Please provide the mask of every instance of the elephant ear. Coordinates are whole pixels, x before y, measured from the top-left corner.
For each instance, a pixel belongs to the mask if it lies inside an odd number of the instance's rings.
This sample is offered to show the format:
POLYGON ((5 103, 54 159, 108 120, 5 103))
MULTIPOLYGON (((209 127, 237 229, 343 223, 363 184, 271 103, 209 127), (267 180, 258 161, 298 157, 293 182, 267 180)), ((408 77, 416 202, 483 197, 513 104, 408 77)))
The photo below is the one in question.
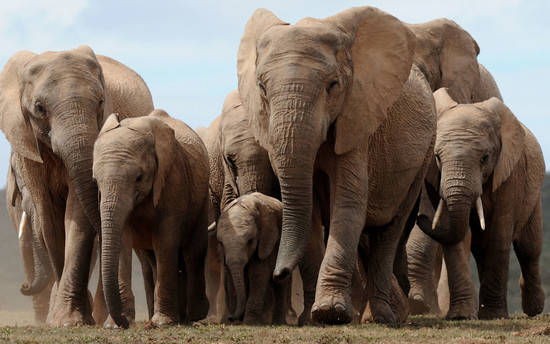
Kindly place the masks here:
POLYGON ((451 97, 461 104, 469 103, 472 95, 472 91, 480 78, 480 74, 477 59, 480 50, 478 44, 469 33, 452 20, 446 19, 436 19, 437 26, 442 33, 442 38, 440 54, 441 86, 449 89, 449 93, 451 97))
POLYGON ((523 153, 525 142, 525 131, 523 126, 507 106, 501 101, 495 97, 484 102, 480 105, 487 110, 499 116, 501 126, 500 130, 501 134, 501 151, 496 164, 493 175, 493 192, 497 190, 500 186, 509 176, 523 153))
POLYGON ((176 151, 175 131, 167 124, 161 118, 170 118, 166 112, 162 110, 155 110, 148 116, 152 127, 151 128, 155 139, 155 148, 157 164, 157 170, 153 186, 153 198, 154 206, 156 207, 160 199, 162 191, 165 185, 166 179, 172 166, 176 151))
POLYGON ((120 127, 120 123, 118 114, 116 113, 112 113, 107 119, 103 125, 100 132, 98 137, 103 135, 103 134, 116 128, 120 127))
MULTIPOLYGON (((283 22, 271 12, 265 9, 261 8, 254 12, 247 23, 239 45, 237 65, 238 77, 238 88, 241 100, 243 105, 250 116, 249 121, 254 132, 255 137, 262 139, 262 135, 259 135, 261 126, 266 126, 264 129, 267 131, 267 123, 265 119, 260 118, 264 111, 263 104, 256 76, 257 42, 260 36, 271 27, 278 25, 288 25, 288 23, 283 22)), ((262 143, 264 147, 266 142, 262 143)))
POLYGON ((282 215, 282 202, 258 192, 255 192, 249 195, 253 200, 256 207, 259 213, 260 227, 260 231, 258 247, 258 255, 260 259, 265 260, 276 248, 275 246, 280 238, 282 215))
POLYGON ((22 113, 20 98, 21 94, 20 85, 20 74, 25 64, 30 60, 37 55, 29 51, 19 51, 10 58, 0 73, 0 128, 3 132, 10 143, 13 150, 25 158, 41 163, 43 162, 39 150, 37 140, 32 130, 32 126, 28 118, 22 113))
POLYGON ((342 154, 351 150, 365 140, 368 135, 373 133, 386 119, 388 108, 398 99, 409 76, 412 66, 416 41, 413 33, 398 19, 378 9, 371 7, 359 7, 349 9, 324 20, 340 27, 352 37, 351 50, 351 56, 353 67, 353 74, 351 84, 340 115, 336 124, 336 137, 335 150, 336 154, 342 154))
POLYGON ((448 88, 441 88, 434 92, 434 96, 436 107, 438 117, 440 116, 446 111, 457 106, 459 104, 451 98, 451 97, 448 92, 448 88))

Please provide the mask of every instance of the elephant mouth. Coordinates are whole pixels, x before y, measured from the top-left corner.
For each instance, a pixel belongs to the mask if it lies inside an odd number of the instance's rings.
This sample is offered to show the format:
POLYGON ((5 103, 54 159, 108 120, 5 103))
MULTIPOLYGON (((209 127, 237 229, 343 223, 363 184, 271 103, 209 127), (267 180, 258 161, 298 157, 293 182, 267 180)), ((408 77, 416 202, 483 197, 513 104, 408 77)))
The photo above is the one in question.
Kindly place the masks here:
MULTIPOLYGON (((482 201, 480 196, 479 195, 475 202, 475 206, 479 220, 481 229, 485 231, 485 219, 482 201)), ((441 197, 433 219, 431 227, 432 227, 432 230, 437 228, 437 225, 440 219, 442 213, 445 201, 441 197)))

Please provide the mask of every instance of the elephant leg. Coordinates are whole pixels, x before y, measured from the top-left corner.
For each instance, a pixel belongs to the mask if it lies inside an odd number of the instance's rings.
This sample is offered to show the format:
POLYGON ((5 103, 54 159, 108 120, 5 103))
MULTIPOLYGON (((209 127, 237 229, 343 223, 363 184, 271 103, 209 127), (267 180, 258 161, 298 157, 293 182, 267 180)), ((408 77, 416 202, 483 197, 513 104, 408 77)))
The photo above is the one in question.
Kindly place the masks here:
MULTIPOLYGON (((184 248, 183 252, 187 274, 187 296, 188 310, 187 314, 190 321, 197 321, 206 318, 209 308, 209 302, 205 292, 206 288, 205 275, 205 263, 208 241, 206 229, 206 219, 203 223, 205 231, 197 230, 193 232, 189 241, 192 245, 184 248)), ((200 224, 196 229, 203 228, 200 224)))
MULTIPOLYGON (((250 261, 248 265, 248 279, 250 287, 248 292, 243 322, 243 324, 251 325, 264 323, 263 317, 264 309, 264 303, 268 289, 270 293, 272 291, 267 288, 271 286, 270 285, 272 270, 267 261, 271 258, 269 257, 265 260, 254 259, 250 261)), ((281 300, 274 299, 273 302, 280 302, 281 300)), ((283 302, 287 302, 283 298, 283 302)))
POLYGON ((178 291, 179 316, 182 323, 188 322, 189 320, 187 312, 188 308, 188 275, 182 248, 178 250, 178 291))
POLYGON ((74 326, 88 324, 92 325, 94 322, 92 315, 92 309, 88 295, 88 284, 89 272, 94 240, 96 234, 83 209, 80 202, 77 198, 75 192, 70 187, 67 202, 67 206, 65 218, 65 256, 63 270, 57 293, 56 302, 53 310, 52 321, 52 326, 74 326))
POLYGON ((50 300, 52 288, 54 280, 52 279, 46 288, 37 294, 32 296, 32 301, 35 317, 35 321, 40 324, 46 323, 50 305, 50 300))
POLYGON ((135 251, 141 266, 142 274, 144 282, 144 287, 148 312, 148 319, 152 319, 154 312, 154 287, 156 278, 155 274, 156 268, 154 264, 155 260, 154 253, 149 250, 145 250, 137 249, 135 251))
MULTIPOLYGON (((315 302, 312 308, 312 319, 318 323, 339 324, 352 322, 353 316, 353 309, 351 297, 351 289, 352 277, 357 255, 357 249, 361 233, 365 225, 367 211, 368 179, 368 169, 366 165, 366 159, 362 159, 361 154, 351 154, 340 157, 336 161, 333 172, 330 177, 330 190, 331 197, 329 202, 331 210, 330 229, 324 257, 320 269, 317 284, 315 302)), ((393 256, 388 269, 390 273, 393 262, 393 256)), ((389 290, 389 277, 387 283, 387 290, 389 290)), ((389 300, 389 293, 386 299, 389 300)))
POLYGON ((543 312, 545 295, 541 285, 541 280, 539 259, 542 249, 542 244, 543 240, 542 233, 542 216, 541 203, 538 202, 536 208, 523 229, 521 229, 521 235, 513 242, 514 246, 514 250, 519 262, 521 270, 521 274, 520 285, 523 311, 529 316, 534 316, 543 312))
POLYGON ((179 314, 178 291, 178 251, 179 237, 168 234, 171 232, 166 228, 179 228, 179 224, 173 222, 166 218, 158 232, 153 232, 153 248, 156 259, 157 277, 155 281, 154 304, 154 314, 151 320, 153 324, 160 326, 165 325, 173 325, 180 322, 179 314))
POLYGON ((483 233, 487 236, 483 238, 487 245, 485 256, 485 265, 482 277, 480 281, 479 304, 478 319, 485 319, 508 318, 507 303, 507 288, 510 248, 511 244, 512 222, 504 223, 508 221, 496 221, 496 225, 492 225, 483 233))
POLYGON ((218 242, 216 236, 208 234, 208 240, 207 257, 205 265, 206 275, 206 293, 210 304, 209 308, 208 317, 213 316, 219 319, 223 310, 218 301, 218 296, 220 292, 222 280, 221 279, 222 263, 220 260, 218 253, 218 242))
POLYGON ((320 206, 316 197, 314 197, 314 203, 311 232, 307 244, 305 253, 299 264, 300 275, 302 279, 303 293, 303 304, 304 308, 298 320, 298 325, 301 326, 311 324, 311 310, 315 299, 315 295, 318 276, 325 251, 324 240, 324 229, 321 220, 320 206))
POLYGON ((430 238, 416 226, 415 226, 411 232, 407 245, 408 265, 408 274, 411 287, 409 293, 408 300, 411 314, 439 314, 440 312, 437 300, 437 282, 435 276, 436 267, 440 267, 437 263, 441 258, 441 245, 430 238))
POLYGON ((271 284, 271 288, 273 291, 273 299, 274 297, 272 308, 272 318, 271 323, 274 325, 285 325, 287 324, 286 320, 288 300, 287 295, 289 294, 289 290, 292 284, 292 279, 285 280, 287 281, 276 282, 272 280, 267 282, 271 284))
POLYGON ((476 294, 470 270, 470 240, 471 234, 469 230, 464 241, 455 245, 447 246, 443 246, 443 251, 447 270, 449 293, 450 297, 449 306, 449 310, 446 316, 447 320, 471 320, 477 318, 476 313, 477 304, 476 299, 476 294))

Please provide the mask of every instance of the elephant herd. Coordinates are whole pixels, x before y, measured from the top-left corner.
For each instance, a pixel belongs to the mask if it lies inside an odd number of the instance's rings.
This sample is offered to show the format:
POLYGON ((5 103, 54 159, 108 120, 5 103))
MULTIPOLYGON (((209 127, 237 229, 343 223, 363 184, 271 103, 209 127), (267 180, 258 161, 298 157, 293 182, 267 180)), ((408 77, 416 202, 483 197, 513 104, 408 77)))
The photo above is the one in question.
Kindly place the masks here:
POLYGON ((542 312, 544 304, 539 262, 542 245, 541 189, 545 168, 540 146, 533 135, 506 106, 490 73, 476 60, 480 50, 475 40, 453 20, 439 19, 421 24, 408 24, 374 7, 355 7, 323 19, 304 18, 292 26, 261 8, 250 17, 239 45, 237 61, 238 89, 226 96, 221 115, 208 126, 194 130, 155 107, 149 89, 138 73, 84 45, 74 50, 36 54, 25 50, 15 53, 0 72, 0 128, 12 146, 7 184, 7 206, 17 232, 27 279, 20 291, 32 297, 36 320, 55 326, 90 324, 127 328, 135 317, 130 273, 132 248, 141 262, 150 320, 155 326, 183 323, 216 315, 217 321, 286 324, 293 310, 291 297, 298 292, 292 282, 300 278, 304 309, 297 321, 299 325, 316 323, 337 324, 353 322, 402 323, 409 314, 440 313, 450 319, 489 319, 507 317, 506 290, 511 244, 521 265, 522 310, 531 317, 542 312), (101 273, 95 296, 88 291, 88 279, 97 259, 101 273), (480 283, 478 298, 469 267, 470 251, 475 259, 480 283))

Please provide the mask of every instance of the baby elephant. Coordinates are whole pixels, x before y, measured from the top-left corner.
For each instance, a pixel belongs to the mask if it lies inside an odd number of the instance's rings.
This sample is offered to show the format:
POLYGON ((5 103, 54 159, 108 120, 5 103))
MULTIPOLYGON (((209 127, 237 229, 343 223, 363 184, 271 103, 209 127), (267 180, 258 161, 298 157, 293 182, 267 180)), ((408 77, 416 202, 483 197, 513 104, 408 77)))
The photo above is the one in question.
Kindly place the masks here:
POLYGON ((282 203, 274 198, 257 192, 242 196, 229 203, 220 216, 217 227, 217 236, 227 271, 226 278, 227 307, 232 314, 228 317, 230 321, 241 320, 246 324, 269 323, 269 314, 273 324, 286 324, 286 296, 289 286, 288 280, 282 283, 273 282, 272 276, 276 261, 281 229, 282 203), (264 300, 273 300, 272 310, 268 304, 264 300))
POLYGON ((162 110, 156 110, 147 116, 127 119, 119 122, 116 114, 112 114, 105 123, 95 144, 94 151, 93 172, 100 194, 101 234, 101 272, 106 302, 109 313, 118 326, 128 328, 128 321, 122 313, 118 281, 118 266, 123 231, 131 231, 134 249, 152 251, 154 258, 151 262, 155 277, 154 288, 154 312, 151 320, 154 325, 168 325, 187 320, 200 320, 206 316, 208 309, 208 301, 205 294, 204 265, 207 246, 207 226, 209 165, 206 149, 197 134, 184 123, 172 118, 162 110))

